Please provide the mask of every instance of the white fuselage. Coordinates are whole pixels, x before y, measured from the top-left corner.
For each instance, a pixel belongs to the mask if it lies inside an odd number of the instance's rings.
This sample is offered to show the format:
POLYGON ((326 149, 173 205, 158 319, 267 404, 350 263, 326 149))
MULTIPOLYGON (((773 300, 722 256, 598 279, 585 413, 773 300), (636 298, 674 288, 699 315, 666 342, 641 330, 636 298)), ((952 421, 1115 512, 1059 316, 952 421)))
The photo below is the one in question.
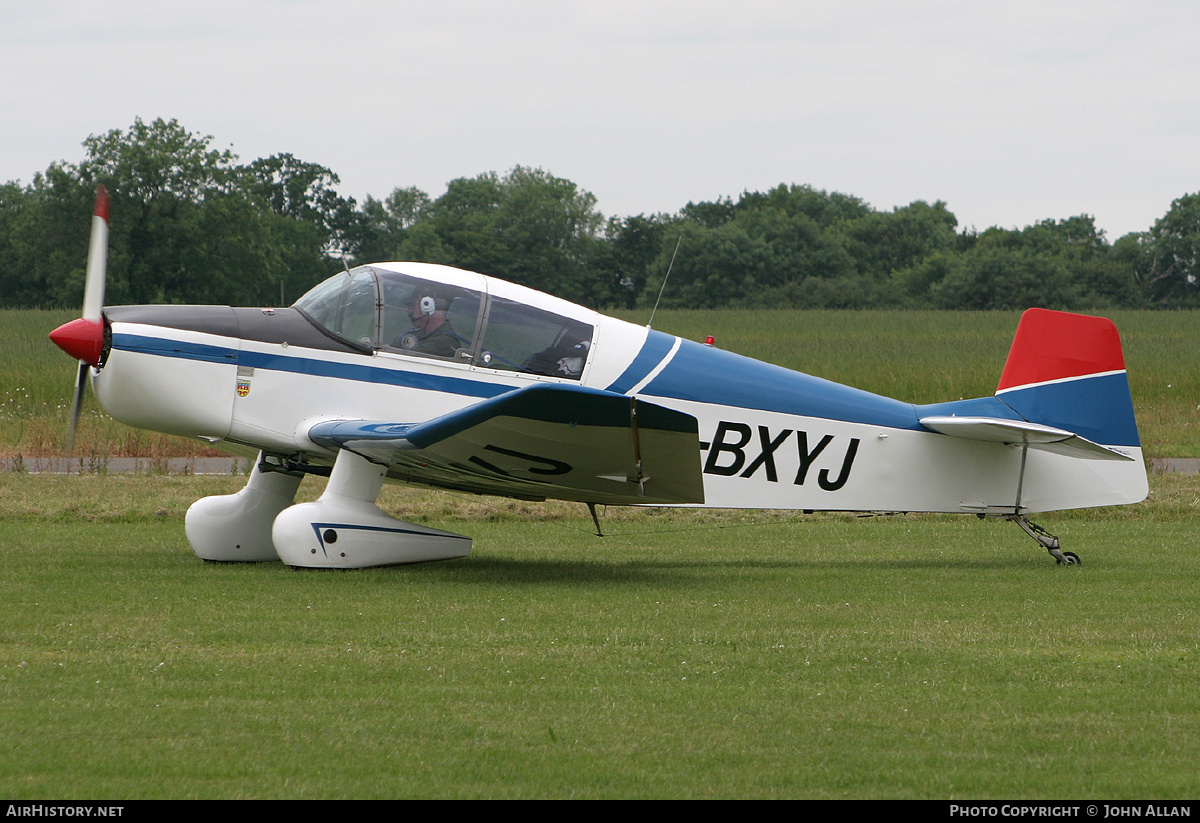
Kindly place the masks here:
POLYGON ((1128 503, 1146 495, 1140 449, 1127 449, 1134 462, 1093 461, 1006 445, 951 437, 922 429, 917 408, 658 333, 489 279, 487 289, 549 303, 560 312, 571 312, 594 326, 590 358, 578 379, 531 374, 380 349, 368 352, 314 348, 284 340, 269 342, 216 331, 188 330, 147 322, 112 321, 113 347, 102 370, 92 372, 92 385, 102 405, 113 417, 132 426, 201 439, 221 448, 303 457, 331 465, 337 454, 308 439, 312 425, 331 420, 427 421, 534 382, 560 382, 631 395, 694 416, 698 422, 706 507, 860 511, 920 511, 1000 513, 1128 503))

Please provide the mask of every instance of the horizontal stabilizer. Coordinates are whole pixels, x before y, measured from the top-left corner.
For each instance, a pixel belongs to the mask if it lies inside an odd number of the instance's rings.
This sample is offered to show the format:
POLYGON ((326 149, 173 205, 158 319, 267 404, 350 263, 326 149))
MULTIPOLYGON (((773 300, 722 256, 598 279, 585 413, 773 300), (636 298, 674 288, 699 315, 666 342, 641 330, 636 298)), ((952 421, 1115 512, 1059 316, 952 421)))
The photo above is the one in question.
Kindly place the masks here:
POLYGON ((1032 448, 1086 459, 1119 460, 1129 461, 1134 458, 1117 450, 1104 446, 1065 430, 1045 425, 1023 421, 984 417, 931 416, 920 419, 920 423, 931 430, 947 435, 969 439, 1013 445, 1026 445, 1032 448))
POLYGON ((697 419, 689 415, 620 394, 574 386, 543 384, 516 390, 419 424, 356 420, 331 421, 317 424, 308 433, 309 439, 328 448, 347 449, 388 468, 392 478, 444 488, 532 499, 558 499, 604 504, 699 503, 704 501, 697 419))

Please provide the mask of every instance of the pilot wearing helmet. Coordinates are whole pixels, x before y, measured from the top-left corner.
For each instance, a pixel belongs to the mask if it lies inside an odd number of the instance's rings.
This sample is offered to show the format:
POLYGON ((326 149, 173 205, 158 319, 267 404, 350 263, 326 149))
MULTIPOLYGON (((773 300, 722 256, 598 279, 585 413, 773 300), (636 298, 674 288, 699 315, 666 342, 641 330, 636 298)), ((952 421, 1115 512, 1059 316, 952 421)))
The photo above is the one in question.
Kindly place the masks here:
POLYGON ((445 357, 453 357, 457 349, 465 344, 452 328, 446 316, 450 301, 443 296, 430 291, 420 291, 414 295, 407 308, 408 315, 414 327, 393 340, 393 346, 405 350, 445 357))

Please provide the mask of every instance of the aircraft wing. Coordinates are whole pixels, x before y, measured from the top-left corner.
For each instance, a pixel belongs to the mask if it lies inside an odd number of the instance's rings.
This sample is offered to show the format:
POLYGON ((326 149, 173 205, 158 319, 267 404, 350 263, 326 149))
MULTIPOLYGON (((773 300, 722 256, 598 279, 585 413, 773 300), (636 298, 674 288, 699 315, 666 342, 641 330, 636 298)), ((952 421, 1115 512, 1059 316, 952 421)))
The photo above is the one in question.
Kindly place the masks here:
POLYGON ((509 392, 429 421, 413 424, 360 420, 328 421, 314 425, 307 434, 312 441, 327 448, 347 449, 388 468, 390 478, 437 487, 529 499, 555 499, 620 505, 702 503, 704 499, 697 420, 693 416, 624 395, 576 386, 541 384, 509 392))
POLYGON ((1135 459, 1117 450, 1096 443, 1066 430, 1025 421, 973 416, 932 416, 920 418, 920 423, 930 429, 943 434, 971 439, 1017 445, 1025 444, 1031 448, 1088 459, 1129 460, 1135 459))

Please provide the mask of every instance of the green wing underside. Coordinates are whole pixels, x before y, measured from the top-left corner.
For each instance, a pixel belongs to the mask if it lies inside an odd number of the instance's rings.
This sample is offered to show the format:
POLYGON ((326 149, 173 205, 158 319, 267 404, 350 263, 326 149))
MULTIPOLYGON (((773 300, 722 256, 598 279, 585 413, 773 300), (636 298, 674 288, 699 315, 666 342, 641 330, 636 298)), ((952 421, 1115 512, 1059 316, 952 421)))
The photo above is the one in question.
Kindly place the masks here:
POLYGON ((423 423, 411 424, 359 420, 319 423, 308 432, 311 440, 328 448, 346 449, 388 468, 389 478, 436 487, 529 499, 553 499, 618 505, 704 503, 697 421, 693 416, 624 395, 573 386, 546 384, 516 390, 423 423))

